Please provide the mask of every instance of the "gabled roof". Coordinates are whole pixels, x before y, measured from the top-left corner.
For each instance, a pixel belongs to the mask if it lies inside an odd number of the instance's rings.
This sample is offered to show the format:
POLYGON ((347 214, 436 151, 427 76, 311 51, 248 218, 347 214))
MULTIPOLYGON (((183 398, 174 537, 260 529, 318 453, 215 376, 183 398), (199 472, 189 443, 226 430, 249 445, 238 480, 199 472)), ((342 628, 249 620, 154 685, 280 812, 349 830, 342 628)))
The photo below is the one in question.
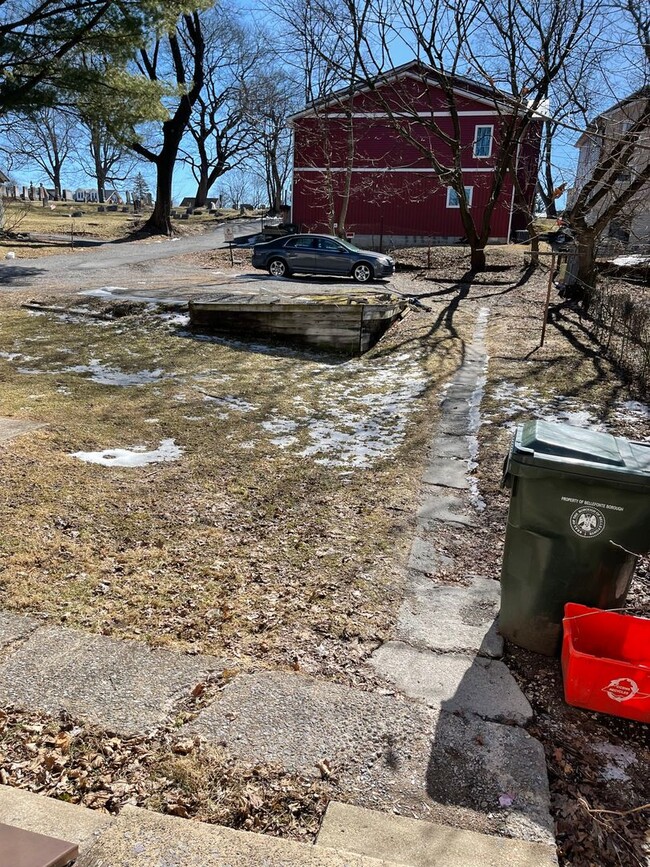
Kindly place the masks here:
MULTIPOLYGON (((366 79, 360 79, 355 89, 356 93, 367 92, 379 84, 402 79, 410 78, 420 81, 425 81, 438 86, 440 73, 418 60, 413 60, 399 66, 378 74, 372 80, 372 84, 368 84, 366 79)), ((459 75, 453 75, 453 91, 494 108, 510 109, 506 96, 499 98, 495 95, 494 89, 489 86, 459 75)), ((349 96, 349 88, 345 87, 334 91, 326 96, 312 102, 304 109, 288 117, 289 125, 296 119, 316 113, 319 109, 340 103, 343 98, 349 96)))
POLYGON ((587 141, 589 134, 594 133, 598 131, 599 121, 608 118, 609 115, 618 110, 634 103, 642 99, 645 100, 650 99, 650 84, 645 86, 623 98, 593 118, 589 123, 576 142, 574 147, 579 147, 587 141))
POLYGON ((5 183, 9 182, 10 178, 1 171, 3 170, 0 170, 0 183, 5 183))

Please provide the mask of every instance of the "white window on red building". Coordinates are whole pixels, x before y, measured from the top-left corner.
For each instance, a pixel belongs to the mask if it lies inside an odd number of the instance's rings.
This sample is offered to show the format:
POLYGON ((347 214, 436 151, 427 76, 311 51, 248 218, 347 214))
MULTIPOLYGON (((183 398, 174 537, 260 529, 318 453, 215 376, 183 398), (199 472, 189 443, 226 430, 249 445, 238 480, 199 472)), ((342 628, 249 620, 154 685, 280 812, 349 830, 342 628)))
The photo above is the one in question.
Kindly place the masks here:
POLYGON ((485 158, 491 156, 493 136, 493 125, 476 125, 475 132, 473 156, 477 158, 485 158))
MULTIPOLYGON (((447 187, 447 199, 446 204, 447 208, 459 208, 460 206, 459 197, 457 191, 452 187, 447 187)), ((472 205, 473 186, 465 186, 464 191, 468 206, 472 205)))

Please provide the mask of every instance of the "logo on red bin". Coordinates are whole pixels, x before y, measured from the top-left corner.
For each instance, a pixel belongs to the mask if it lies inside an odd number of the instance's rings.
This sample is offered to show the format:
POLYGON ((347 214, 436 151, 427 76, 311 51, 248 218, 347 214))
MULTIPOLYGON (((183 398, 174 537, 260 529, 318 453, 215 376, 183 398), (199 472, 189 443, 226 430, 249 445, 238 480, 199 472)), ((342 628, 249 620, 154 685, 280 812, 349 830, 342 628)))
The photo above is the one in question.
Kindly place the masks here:
POLYGON ((649 697, 640 692, 638 684, 630 678, 619 678, 611 681, 603 690, 611 700, 618 702, 625 702, 636 697, 643 698, 649 697))

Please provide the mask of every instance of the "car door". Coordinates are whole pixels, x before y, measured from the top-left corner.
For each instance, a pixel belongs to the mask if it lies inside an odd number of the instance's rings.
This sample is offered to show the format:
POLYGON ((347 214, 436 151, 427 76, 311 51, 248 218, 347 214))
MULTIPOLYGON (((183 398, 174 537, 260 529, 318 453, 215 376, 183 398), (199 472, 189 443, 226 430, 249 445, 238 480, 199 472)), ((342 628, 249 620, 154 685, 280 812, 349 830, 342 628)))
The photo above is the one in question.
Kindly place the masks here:
POLYGON ((321 273, 344 275, 348 275, 350 271, 350 264, 348 260, 346 249, 334 239, 328 238, 319 238, 315 264, 321 273))
POLYGON ((315 264, 315 247, 318 239, 309 236, 297 236, 288 240, 282 250, 277 252, 283 254, 291 271, 300 272, 310 272, 314 270, 315 264))

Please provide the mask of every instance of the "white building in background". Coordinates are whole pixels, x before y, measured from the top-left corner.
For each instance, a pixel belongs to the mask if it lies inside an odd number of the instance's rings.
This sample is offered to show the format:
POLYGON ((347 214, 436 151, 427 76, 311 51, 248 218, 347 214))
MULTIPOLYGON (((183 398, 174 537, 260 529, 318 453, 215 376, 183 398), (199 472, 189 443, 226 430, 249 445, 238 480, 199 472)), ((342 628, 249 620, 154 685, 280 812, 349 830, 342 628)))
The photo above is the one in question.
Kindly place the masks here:
MULTIPOLYGON (((575 203, 580 191, 590 179, 603 157, 607 158, 607 150, 639 120, 647 108, 650 90, 646 88, 626 98, 608 109, 592 121, 576 143, 579 153, 575 184, 568 194, 568 207, 575 203)), ((635 193, 619 214, 609 224, 601 236, 603 241, 618 241, 630 249, 650 247, 650 181, 635 193)), ((646 167, 650 158, 650 131, 648 127, 639 134, 638 145, 627 164, 615 167, 605 178, 611 189, 598 203, 591 212, 594 220, 605 209, 619 190, 624 190, 638 172, 646 167)))

